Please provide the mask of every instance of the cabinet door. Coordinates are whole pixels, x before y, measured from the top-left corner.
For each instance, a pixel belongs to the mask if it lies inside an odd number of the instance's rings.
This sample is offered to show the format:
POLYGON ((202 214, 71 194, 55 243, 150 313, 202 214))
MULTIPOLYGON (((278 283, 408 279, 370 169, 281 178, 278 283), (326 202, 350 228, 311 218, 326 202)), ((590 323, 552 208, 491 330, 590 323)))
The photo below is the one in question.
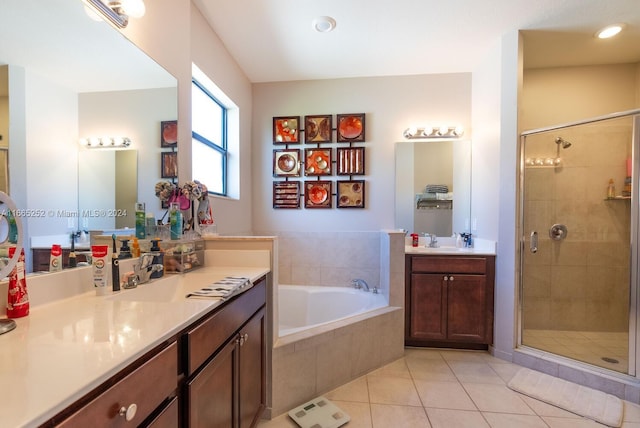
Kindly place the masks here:
POLYGON ((235 412, 234 395, 237 385, 235 379, 238 345, 234 335, 234 340, 232 340, 208 363, 202 369, 187 385, 188 419, 188 426, 194 428, 198 427, 207 428, 228 428, 237 426, 237 421, 234 416, 235 412))
POLYGON ((487 337, 486 318, 488 313, 486 305, 487 299, 487 292, 486 277, 482 275, 451 274, 447 283, 448 307, 447 322, 449 339, 464 342, 474 342, 485 343, 487 337))
POLYGON ((240 358, 239 367, 239 396, 240 428, 250 428, 253 423, 259 419, 265 404, 265 310, 263 309, 256 313, 240 332, 241 344, 239 354, 240 358))
POLYGON ((410 303, 410 315, 408 333, 409 339, 422 339, 437 340, 446 339, 447 335, 447 315, 446 311, 447 305, 447 295, 445 291, 444 280, 445 275, 441 274, 411 274, 410 303))

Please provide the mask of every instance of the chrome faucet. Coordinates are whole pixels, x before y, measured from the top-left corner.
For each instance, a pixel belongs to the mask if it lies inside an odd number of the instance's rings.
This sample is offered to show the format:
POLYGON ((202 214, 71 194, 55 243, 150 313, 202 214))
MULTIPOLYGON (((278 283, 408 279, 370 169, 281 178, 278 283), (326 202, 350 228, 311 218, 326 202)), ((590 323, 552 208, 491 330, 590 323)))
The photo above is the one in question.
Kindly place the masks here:
POLYGON ((148 282, 152 273, 162 271, 165 267, 161 264, 153 264, 154 254, 146 253, 141 255, 139 259, 139 263, 134 265, 134 273, 133 277, 125 287, 126 288, 133 288, 141 284, 148 282))
POLYGON ((351 282, 352 285, 357 289, 365 289, 365 291, 369 291, 369 286, 365 280, 361 279, 353 279, 351 282))
POLYGON ((351 284, 357 289, 364 289, 364 291, 371 291, 375 294, 379 293, 377 287, 373 287, 373 289, 371 289, 366 281, 362 279, 352 279, 351 284))
POLYGON ((426 233, 425 236, 425 237, 429 237, 430 239, 428 246, 428 247, 432 248, 436 248, 438 247, 438 243, 436 234, 430 234, 426 233))

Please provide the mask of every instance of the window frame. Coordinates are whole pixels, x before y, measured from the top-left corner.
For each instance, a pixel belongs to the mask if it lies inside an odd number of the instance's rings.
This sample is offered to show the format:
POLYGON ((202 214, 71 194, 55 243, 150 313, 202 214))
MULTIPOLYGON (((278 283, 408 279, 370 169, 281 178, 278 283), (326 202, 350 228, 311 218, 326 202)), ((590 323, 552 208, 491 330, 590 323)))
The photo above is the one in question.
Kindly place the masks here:
POLYGON ((228 196, 228 160, 229 156, 228 149, 228 107, 226 106, 220 101, 201 83, 196 78, 192 78, 192 93, 194 89, 194 86, 200 90, 216 104, 220 107, 222 115, 221 122, 221 146, 194 131, 192 126, 192 140, 195 140, 214 150, 222 155, 222 192, 217 192, 213 191, 208 188, 208 193, 213 195, 224 196, 228 196))

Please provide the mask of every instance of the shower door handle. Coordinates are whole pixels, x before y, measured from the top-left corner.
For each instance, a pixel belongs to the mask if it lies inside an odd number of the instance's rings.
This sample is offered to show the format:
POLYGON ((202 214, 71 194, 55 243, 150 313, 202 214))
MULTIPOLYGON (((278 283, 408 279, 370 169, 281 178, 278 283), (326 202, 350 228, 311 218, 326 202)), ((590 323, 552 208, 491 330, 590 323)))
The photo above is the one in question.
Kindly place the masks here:
POLYGON ((530 237, 530 252, 532 253, 536 253, 538 249, 538 235, 536 231, 532 231, 530 237))

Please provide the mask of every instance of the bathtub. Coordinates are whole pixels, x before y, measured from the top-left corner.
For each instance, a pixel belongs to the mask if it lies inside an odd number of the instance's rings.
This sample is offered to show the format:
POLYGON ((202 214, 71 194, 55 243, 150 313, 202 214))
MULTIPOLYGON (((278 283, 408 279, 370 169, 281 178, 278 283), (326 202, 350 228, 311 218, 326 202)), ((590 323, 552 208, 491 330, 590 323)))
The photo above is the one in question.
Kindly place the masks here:
POLYGON ((388 306, 388 302, 385 295, 348 287, 317 286, 281 285, 278 289, 279 321, 279 336, 282 337, 305 330, 310 329, 388 306))

